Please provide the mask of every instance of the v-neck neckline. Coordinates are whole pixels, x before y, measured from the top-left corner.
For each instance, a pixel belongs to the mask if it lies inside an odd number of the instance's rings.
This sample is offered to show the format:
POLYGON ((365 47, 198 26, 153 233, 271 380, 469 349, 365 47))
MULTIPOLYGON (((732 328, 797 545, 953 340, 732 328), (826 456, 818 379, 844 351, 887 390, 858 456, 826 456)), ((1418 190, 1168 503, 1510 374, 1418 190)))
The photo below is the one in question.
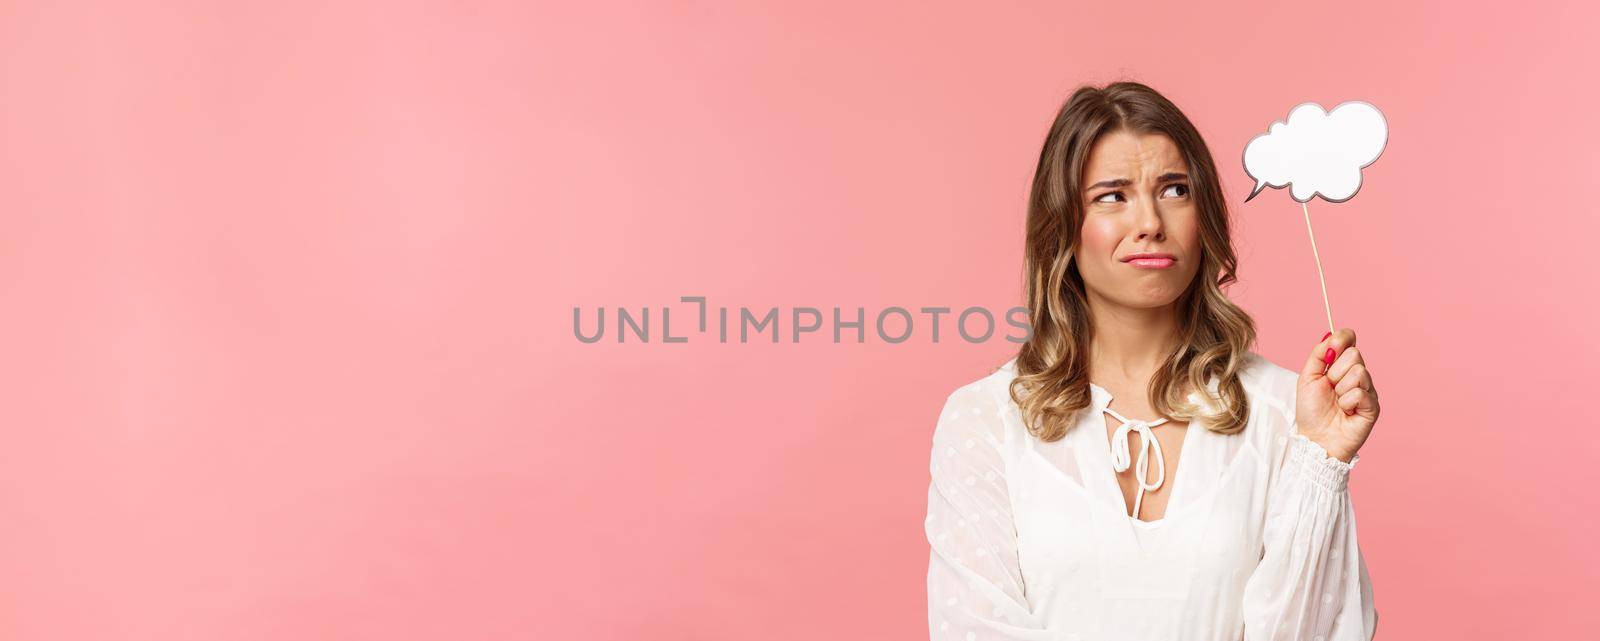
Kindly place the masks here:
MULTIPOLYGON (((1168 479, 1172 483, 1166 507, 1161 518, 1147 521, 1128 514, 1124 496, 1115 471, 1111 466, 1110 439, 1107 435, 1105 411, 1115 397, 1106 389, 1094 383, 1089 383, 1097 417, 1094 423, 1099 456, 1111 474, 1098 474, 1109 487, 1117 501, 1120 514, 1133 526, 1149 530, 1164 526, 1174 513, 1174 499, 1179 497, 1178 489, 1188 487, 1185 481, 1189 475, 1188 455, 1193 451, 1191 447, 1195 439, 1192 420, 1186 427, 1181 443, 1176 468, 1168 479)), ((1188 496, 1184 493, 1185 502, 1176 506, 1181 511, 1186 508, 1188 496)))

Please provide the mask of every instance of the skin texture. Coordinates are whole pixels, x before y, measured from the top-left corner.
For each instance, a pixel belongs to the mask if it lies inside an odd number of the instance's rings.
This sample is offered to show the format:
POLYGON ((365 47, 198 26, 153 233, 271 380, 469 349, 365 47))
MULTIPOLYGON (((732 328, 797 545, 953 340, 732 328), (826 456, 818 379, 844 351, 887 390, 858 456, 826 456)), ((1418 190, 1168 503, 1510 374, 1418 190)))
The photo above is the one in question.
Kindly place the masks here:
MULTIPOLYGON (((1178 319, 1175 302, 1195 278, 1203 256, 1199 232, 1200 212, 1189 193, 1188 168, 1177 146, 1167 136, 1117 130, 1103 135, 1091 150, 1083 176, 1085 217, 1073 259, 1084 279, 1095 335, 1090 354, 1091 380, 1113 393, 1112 409, 1134 420, 1157 421, 1146 396, 1150 374, 1177 345, 1178 319), (1137 252, 1169 253, 1177 260, 1169 269, 1142 269, 1120 259, 1137 252), (1103 181, 1128 181, 1117 186, 1095 186, 1103 181), (1184 174, 1176 180, 1168 174, 1184 174)), ((1346 327, 1317 342, 1300 373, 1296 412, 1300 431, 1337 458, 1348 463, 1369 436, 1378 416, 1377 394, 1352 331, 1346 327)), ((1168 422, 1153 428, 1166 460, 1166 480, 1158 490, 1145 492, 1138 518, 1148 521, 1162 519, 1181 455, 1181 445, 1189 424, 1168 422)), ((1138 487, 1134 469, 1117 474, 1128 508, 1132 510, 1138 487)), ((1106 414, 1108 436, 1120 423, 1106 414)), ((1158 479, 1152 460, 1147 482, 1158 479)), ((1138 437, 1130 442, 1137 457, 1138 437)))

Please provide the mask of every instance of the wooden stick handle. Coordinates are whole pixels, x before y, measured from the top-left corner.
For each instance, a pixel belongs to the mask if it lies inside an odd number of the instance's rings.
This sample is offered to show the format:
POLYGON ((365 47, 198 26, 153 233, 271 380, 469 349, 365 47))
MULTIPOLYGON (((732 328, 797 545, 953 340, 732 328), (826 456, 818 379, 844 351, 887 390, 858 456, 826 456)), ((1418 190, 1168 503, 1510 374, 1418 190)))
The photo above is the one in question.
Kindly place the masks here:
POLYGON ((1303 202, 1302 207, 1311 243, 1321 285, 1326 315, 1330 333, 1334 331, 1334 327, 1331 315, 1331 308, 1329 304, 1324 275, 1319 256, 1317 252, 1314 235, 1311 224, 1307 204, 1303 202))

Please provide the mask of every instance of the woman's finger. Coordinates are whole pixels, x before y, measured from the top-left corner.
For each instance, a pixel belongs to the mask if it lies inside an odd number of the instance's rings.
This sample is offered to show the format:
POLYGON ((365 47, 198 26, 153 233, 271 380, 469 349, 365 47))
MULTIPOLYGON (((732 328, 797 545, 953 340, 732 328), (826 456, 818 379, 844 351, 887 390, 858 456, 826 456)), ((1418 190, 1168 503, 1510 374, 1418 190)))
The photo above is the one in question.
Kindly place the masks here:
POLYGON ((1361 414, 1376 419, 1379 409, 1375 396, 1365 388, 1356 387, 1338 396, 1338 405, 1347 415, 1361 414))
POLYGON ((1341 328, 1331 333, 1313 346, 1300 372, 1301 376, 1307 378, 1324 374, 1335 356, 1339 354, 1349 347, 1355 344, 1356 336, 1354 330, 1347 328, 1341 328))
POLYGON ((1336 385, 1355 364, 1364 364, 1364 359, 1358 347, 1350 346, 1342 352, 1328 368, 1327 375, 1336 385))
POLYGON ((1324 356, 1326 352, 1332 345, 1332 333, 1314 345, 1303 364, 1300 375, 1304 380, 1316 376, 1320 376, 1325 370, 1327 366, 1324 356))
POLYGON ((1342 374, 1335 386, 1335 394, 1341 395, 1350 390, 1358 387, 1372 391, 1370 375, 1364 364, 1358 362, 1342 374))
POLYGON ((1337 405, 1347 414, 1353 414, 1360 405, 1366 394, 1366 390, 1362 388, 1356 388, 1339 395, 1337 405))

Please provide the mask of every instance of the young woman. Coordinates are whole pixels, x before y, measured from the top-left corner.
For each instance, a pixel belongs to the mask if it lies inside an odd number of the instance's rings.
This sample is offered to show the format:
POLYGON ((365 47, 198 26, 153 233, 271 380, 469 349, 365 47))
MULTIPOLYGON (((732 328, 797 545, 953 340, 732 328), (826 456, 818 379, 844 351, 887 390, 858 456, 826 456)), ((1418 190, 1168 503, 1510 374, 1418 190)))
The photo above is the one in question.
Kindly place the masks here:
POLYGON ((1221 292, 1237 272, 1226 207, 1211 154, 1193 125, 1172 103, 1146 85, 1118 81, 1103 88, 1081 87, 1062 107, 1045 141, 1033 183, 1027 222, 1026 289, 1033 333, 1013 360, 949 395, 934 432, 926 534, 932 550, 928 574, 929 622, 933 640, 1260 640, 1351 641, 1372 639, 1378 619, 1347 481, 1379 414, 1377 393, 1350 328, 1321 337, 1296 373, 1251 352, 1256 333, 1251 318, 1221 292))

